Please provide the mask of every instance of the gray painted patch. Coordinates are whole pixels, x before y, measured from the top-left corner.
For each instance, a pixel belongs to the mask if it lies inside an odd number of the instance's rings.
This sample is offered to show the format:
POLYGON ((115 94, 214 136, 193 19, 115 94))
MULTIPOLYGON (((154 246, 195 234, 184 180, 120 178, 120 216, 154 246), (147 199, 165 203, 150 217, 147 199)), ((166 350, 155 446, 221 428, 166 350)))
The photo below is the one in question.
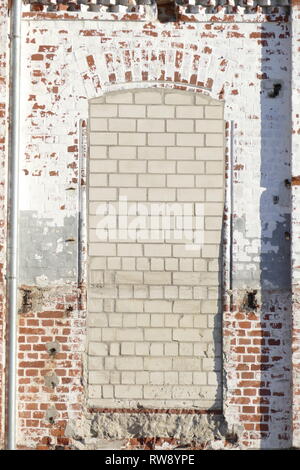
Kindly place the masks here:
MULTIPOLYGON (((290 214, 284 213, 280 215, 282 222, 276 222, 276 226, 273 230, 269 227, 269 223, 273 225, 275 221, 261 220, 262 237, 259 241, 261 248, 260 254, 254 253, 251 260, 240 264, 244 264, 244 268, 233 272, 233 279, 235 288, 278 289, 289 289, 291 285, 290 241, 287 236, 290 232, 290 214)), ((235 219, 234 230, 239 233, 244 237, 246 234, 245 216, 240 217, 235 219)), ((249 247, 252 243, 254 247, 258 239, 248 237, 249 247)), ((247 256, 251 256, 248 251, 247 256)))
POLYGON ((51 218, 42 218, 34 211, 20 211, 20 245, 19 278, 21 284, 38 284, 39 279, 43 277, 45 285, 54 282, 68 282, 76 280, 77 272, 77 255, 78 251, 77 240, 77 218, 73 217, 64 217, 64 226, 56 226, 51 218))
MULTIPOLYGON (((269 289, 271 288, 275 289, 280 288, 282 289, 291 287, 291 274, 290 251, 290 240, 286 238, 286 233, 290 233, 290 214, 283 214, 282 217, 284 221, 280 223, 278 221, 275 229, 272 233, 272 237, 265 237, 262 232, 261 251, 261 288, 269 289), (271 245, 274 249, 267 248, 271 245)), ((266 230, 267 228, 267 222, 266 224, 266 230)))

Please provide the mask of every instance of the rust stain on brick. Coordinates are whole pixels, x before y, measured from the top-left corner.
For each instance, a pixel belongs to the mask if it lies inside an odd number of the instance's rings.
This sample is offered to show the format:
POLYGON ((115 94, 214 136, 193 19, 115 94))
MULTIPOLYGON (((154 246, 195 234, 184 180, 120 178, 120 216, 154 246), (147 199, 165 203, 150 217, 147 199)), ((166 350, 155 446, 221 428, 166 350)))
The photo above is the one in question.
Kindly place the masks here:
POLYGON ((90 55, 86 57, 87 63, 90 69, 90 70, 95 71, 95 64, 94 57, 91 55, 90 55))
POLYGON ((31 60, 36 61, 42 61, 44 58, 43 54, 34 54, 31 56, 31 60))
POLYGON ((294 176, 291 178, 291 182, 292 186, 296 186, 300 185, 300 176, 294 176))

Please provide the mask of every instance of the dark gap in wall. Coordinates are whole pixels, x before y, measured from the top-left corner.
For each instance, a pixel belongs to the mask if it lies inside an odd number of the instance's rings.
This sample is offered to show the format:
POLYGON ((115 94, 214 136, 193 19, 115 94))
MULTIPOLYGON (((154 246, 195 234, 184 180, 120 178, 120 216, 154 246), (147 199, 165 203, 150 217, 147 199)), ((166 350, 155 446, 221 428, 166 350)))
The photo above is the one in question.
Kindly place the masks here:
POLYGON ((249 309, 253 310, 257 310, 258 306, 257 299, 256 300, 257 290, 252 290, 254 291, 248 292, 247 297, 247 305, 249 309))
POLYGON ((273 84, 273 88, 268 94, 268 96, 271 98, 276 98, 279 94, 279 93, 282 88, 282 87, 281 83, 275 83, 273 84))
POLYGON ((157 11, 158 9, 157 17, 159 22, 164 23, 171 22, 175 22, 177 19, 177 8, 175 0, 158 0, 157 3, 157 11))

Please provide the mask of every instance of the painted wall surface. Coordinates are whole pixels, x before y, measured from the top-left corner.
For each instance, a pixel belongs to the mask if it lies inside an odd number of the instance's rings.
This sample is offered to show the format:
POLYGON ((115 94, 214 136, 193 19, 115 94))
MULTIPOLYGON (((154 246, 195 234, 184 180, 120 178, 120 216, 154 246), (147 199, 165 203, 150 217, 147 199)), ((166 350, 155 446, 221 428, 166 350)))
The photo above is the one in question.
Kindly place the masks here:
MULTIPOLYGON (((133 441, 130 429, 140 425, 141 438, 150 439, 158 434, 172 445, 179 440, 204 446, 200 436, 206 434, 206 447, 217 448, 226 445, 257 448, 286 447, 298 442, 298 424, 292 434, 292 360, 297 385, 297 349, 292 356, 292 320, 294 325, 294 345, 298 339, 297 316, 292 317, 290 274, 291 160, 290 116, 296 102, 291 102, 291 77, 296 45, 291 59, 291 27, 289 19, 281 14, 275 20, 262 14, 221 16, 208 15, 200 21, 162 24, 156 21, 115 21, 89 20, 86 13, 79 21, 60 14, 25 13, 22 24, 22 133, 20 223, 21 240, 20 259, 19 368, 19 399, 18 442, 20 446, 44 448, 55 447, 99 448, 109 441, 119 441, 113 445, 144 445, 145 441, 133 441), (112 91, 145 88, 155 86, 201 93, 225 103, 227 176, 225 225, 223 344, 223 415, 189 413, 181 414, 178 435, 174 430, 174 414, 158 410, 151 414, 134 410, 89 409, 87 405, 86 328, 85 288, 86 281, 85 192, 85 162, 87 158, 86 124, 89 118, 88 105, 90 100, 112 91), (233 243, 230 249, 230 211, 232 211, 233 243)), ((300 74, 295 71, 293 88, 295 94, 300 74)), ((294 34, 298 34, 298 13, 295 13, 294 34)), ((297 393, 294 387, 293 410, 297 410, 297 393)), ((298 148, 294 138, 292 145, 294 155, 298 148)))

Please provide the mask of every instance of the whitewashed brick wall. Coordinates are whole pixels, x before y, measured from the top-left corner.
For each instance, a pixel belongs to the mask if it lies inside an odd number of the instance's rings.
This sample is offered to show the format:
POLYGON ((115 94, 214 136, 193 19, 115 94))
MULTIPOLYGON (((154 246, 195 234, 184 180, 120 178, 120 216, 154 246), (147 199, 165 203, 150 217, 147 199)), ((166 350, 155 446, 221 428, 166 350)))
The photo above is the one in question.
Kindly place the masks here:
MULTIPOLYGON (((284 181, 291 178, 290 139, 290 100, 291 72, 293 68, 293 175, 297 178, 298 109, 297 58, 299 19, 295 16, 292 32, 289 20, 278 12, 274 15, 239 13, 229 15, 225 13, 204 14, 198 22, 181 21, 168 23, 133 21, 98 21, 89 13, 78 22, 77 12, 59 12, 55 18, 52 12, 27 12, 22 22, 22 91, 21 95, 22 151, 20 158, 20 285, 38 287, 38 298, 42 287, 47 294, 34 313, 19 315, 20 334, 18 402, 19 412, 19 445, 31 448, 45 442, 61 446, 66 421, 76 437, 71 444, 78 448, 95 446, 81 430, 91 430, 90 422, 99 417, 99 430, 104 433, 114 419, 115 429, 110 435, 123 437, 137 420, 143 432, 154 422, 147 436, 174 436, 174 428, 162 433, 160 423, 172 421, 181 440, 187 428, 182 416, 188 416, 192 436, 199 436, 199 421, 192 415, 164 413, 148 414, 143 421, 138 413, 89 413, 84 405, 86 397, 85 377, 82 373, 85 356, 85 264, 76 272, 85 254, 85 237, 79 239, 84 250, 76 252, 80 227, 78 214, 85 223, 85 211, 81 211, 80 192, 84 192, 85 147, 82 143, 81 122, 88 119, 88 101, 108 92, 139 87, 143 89, 153 86, 194 90, 204 89, 215 99, 223 98, 225 103, 225 120, 233 125, 228 132, 232 161, 232 204, 226 208, 233 211, 232 257, 227 252, 225 275, 232 273, 232 309, 224 308, 223 321, 224 343, 223 412, 229 429, 239 434, 238 446, 256 448, 288 447, 299 444, 298 355, 297 301, 293 304, 295 309, 293 338, 294 392, 293 403, 291 397, 291 357, 288 243, 284 233, 289 230, 290 190, 284 181), (46 342, 50 337, 62 343, 63 354, 44 364, 46 342), (244 308, 247 291, 258 290, 258 309, 255 315, 244 308), (45 388, 44 375, 57 371, 64 372, 55 391, 45 388), (54 406, 60 415, 51 428, 46 418, 37 419, 37 415, 54 406), (279 80, 283 88, 275 99, 269 97, 270 86, 279 80), (76 294, 73 301, 69 294, 70 284, 74 286, 76 294), (24 344, 24 325, 29 336, 36 335, 24 344), (295 427, 291 432, 291 411, 295 415, 295 427), (77 301, 78 285, 81 295, 77 301), (291 40, 293 49, 291 63, 291 40)), ((293 200, 294 286, 297 282, 297 250, 299 246, 297 234, 297 199, 293 200)), ((210 427, 214 419, 201 430, 200 441, 205 447, 222 446, 221 441, 210 441, 201 431, 210 427)), ((136 272, 149 269, 143 258, 136 261, 136 272)), ((169 269, 176 269, 177 260, 171 257, 164 260, 169 269)), ((114 261, 105 260, 110 270, 118 270, 114 261)), ((116 146, 111 148, 111 156, 121 154, 116 146)), ((98 399, 99 408, 112 400, 98 399)), ((145 285, 134 285, 142 296, 145 285)), ((98 258, 99 268, 101 272, 103 260, 98 258)), ((168 293, 178 286, 168 285, 168 293)), ((155 155, 155 147, 151 147, 151 155, 155 155)), ((298 190, 294 185, 294 198, 298 190)))
POLYGON ((90 112, 89 209, 89 358, 89 401, 92 406, 113 407, 142 405, 148 407, 221 407, 221 254, 221 238, 224 198, 224 135, 223 104, 200 94, 159 89, 139 90, 113 93, 91 101, 90 112), (144 240, 99 240, 97 228, 103 217, 97 212, 101 204, 110 202, 117 209, 119 197, 127 197, 128 204, 143 203, 148 209, 151 203, 191 204, 195 214, 199 203, 204 207, 204 244, 200 250, 186 250, 186 239, 176 240, 171 236, 156 241, 151 238, 144 240))

